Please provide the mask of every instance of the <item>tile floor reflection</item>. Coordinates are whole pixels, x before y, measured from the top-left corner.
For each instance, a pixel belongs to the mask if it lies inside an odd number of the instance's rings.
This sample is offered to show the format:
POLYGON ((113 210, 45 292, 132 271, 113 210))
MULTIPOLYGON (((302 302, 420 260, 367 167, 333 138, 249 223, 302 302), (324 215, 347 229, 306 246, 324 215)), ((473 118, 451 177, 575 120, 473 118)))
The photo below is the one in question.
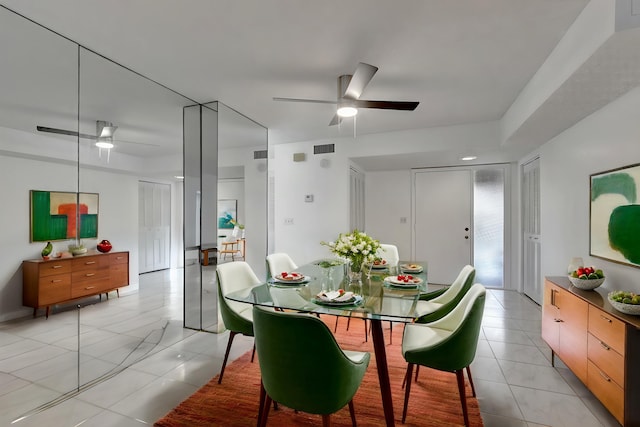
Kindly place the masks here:
MULTIPOLYGON (((199 332, 183 328, 182 269, 140 275, 140 291, 80 308, 80 383, 87 383, 103 375, 100 380, 65 399, 59 397, 78 388, 78 310, 57 311, 49 317, 27 318, 0 324, 0 425, 27 426, 116 426, 121 427, 150 425, 216 375, 220 369, 228 335, 199 332), (57 399, 61 402, 43 411, 15 421, 30 411, 57 399)), ((607 427, 619 425, 573 374, 564 367, 551 368, 549 349, 540 338, 540 308, 529 299, 513 291, 489 290, 477 355, 472 367, 484 424, 489 427, 581 426, 607 427)), ((252 348, 253 339, 239 336, 234 341, 231 357, 235 358, 252 348)), ((400 332, 394 331, 394 340, 401 340, 400 332)))

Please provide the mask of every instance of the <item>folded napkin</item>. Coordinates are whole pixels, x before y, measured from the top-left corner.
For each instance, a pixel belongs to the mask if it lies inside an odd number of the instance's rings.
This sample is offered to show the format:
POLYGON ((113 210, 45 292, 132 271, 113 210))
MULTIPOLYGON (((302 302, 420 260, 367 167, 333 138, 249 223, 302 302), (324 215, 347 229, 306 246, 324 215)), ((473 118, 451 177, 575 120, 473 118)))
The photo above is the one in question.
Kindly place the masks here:
POLYGON ((328 302, 346 302, 351 300, 355 298, 355 294, 352 292, 328 291, 323 291, 317 295, 318 299, 328 302))

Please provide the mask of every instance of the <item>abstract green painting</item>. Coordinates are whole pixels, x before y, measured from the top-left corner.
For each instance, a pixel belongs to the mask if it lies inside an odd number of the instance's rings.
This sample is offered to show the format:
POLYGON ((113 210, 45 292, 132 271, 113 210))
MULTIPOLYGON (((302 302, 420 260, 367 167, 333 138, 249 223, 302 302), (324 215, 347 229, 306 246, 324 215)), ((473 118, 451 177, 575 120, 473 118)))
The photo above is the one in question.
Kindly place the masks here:
POLYGON ((620 263, 636 266, 640 266, 640 206, 637 202, 640 188, 640 163, 591 175, 590 228, 590 255, 620 263))
POLYGON ((49 191, 31 190, 30 195, 31 216, 30 231, 30 242, 91 238, 97 238, 98 226, 98 205, 99 199, 97 193, 54 192, 49 191))

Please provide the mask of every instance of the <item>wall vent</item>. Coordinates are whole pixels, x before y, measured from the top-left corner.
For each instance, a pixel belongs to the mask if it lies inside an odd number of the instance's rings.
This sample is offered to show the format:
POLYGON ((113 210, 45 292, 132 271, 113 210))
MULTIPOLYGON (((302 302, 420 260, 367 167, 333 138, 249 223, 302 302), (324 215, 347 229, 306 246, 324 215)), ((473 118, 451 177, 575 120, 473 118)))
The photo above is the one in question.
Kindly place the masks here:
POLYGON ((326 144, 322 145, 315 145, 314 148, 314 154, 319 154, 334 153, 335 151, 335 144, 326 144))
POLYGON ((256 150, 258 151, 254 151, 254 159, 267 159, 268 155, 268 150, 256 150))

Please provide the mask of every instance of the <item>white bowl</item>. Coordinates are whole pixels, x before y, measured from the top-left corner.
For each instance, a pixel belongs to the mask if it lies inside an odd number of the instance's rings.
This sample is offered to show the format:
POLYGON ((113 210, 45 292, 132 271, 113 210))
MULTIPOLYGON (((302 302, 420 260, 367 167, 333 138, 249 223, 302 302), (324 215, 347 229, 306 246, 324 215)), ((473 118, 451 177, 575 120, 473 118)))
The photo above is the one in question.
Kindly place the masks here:
POLYGON ((605 278, 593 279, 581 279, 568 276, 569 279, 574 286, 582 290, 592 290, 600 286, 605 280, 605 278))
POLYGON ((613 307, 617 310, 623 313, 631 315, 640 315, 640 305, 634 304, 630 304, 618 302, 611 299, 611 295, 616 291, 608 293, 608 300, 613 307))

